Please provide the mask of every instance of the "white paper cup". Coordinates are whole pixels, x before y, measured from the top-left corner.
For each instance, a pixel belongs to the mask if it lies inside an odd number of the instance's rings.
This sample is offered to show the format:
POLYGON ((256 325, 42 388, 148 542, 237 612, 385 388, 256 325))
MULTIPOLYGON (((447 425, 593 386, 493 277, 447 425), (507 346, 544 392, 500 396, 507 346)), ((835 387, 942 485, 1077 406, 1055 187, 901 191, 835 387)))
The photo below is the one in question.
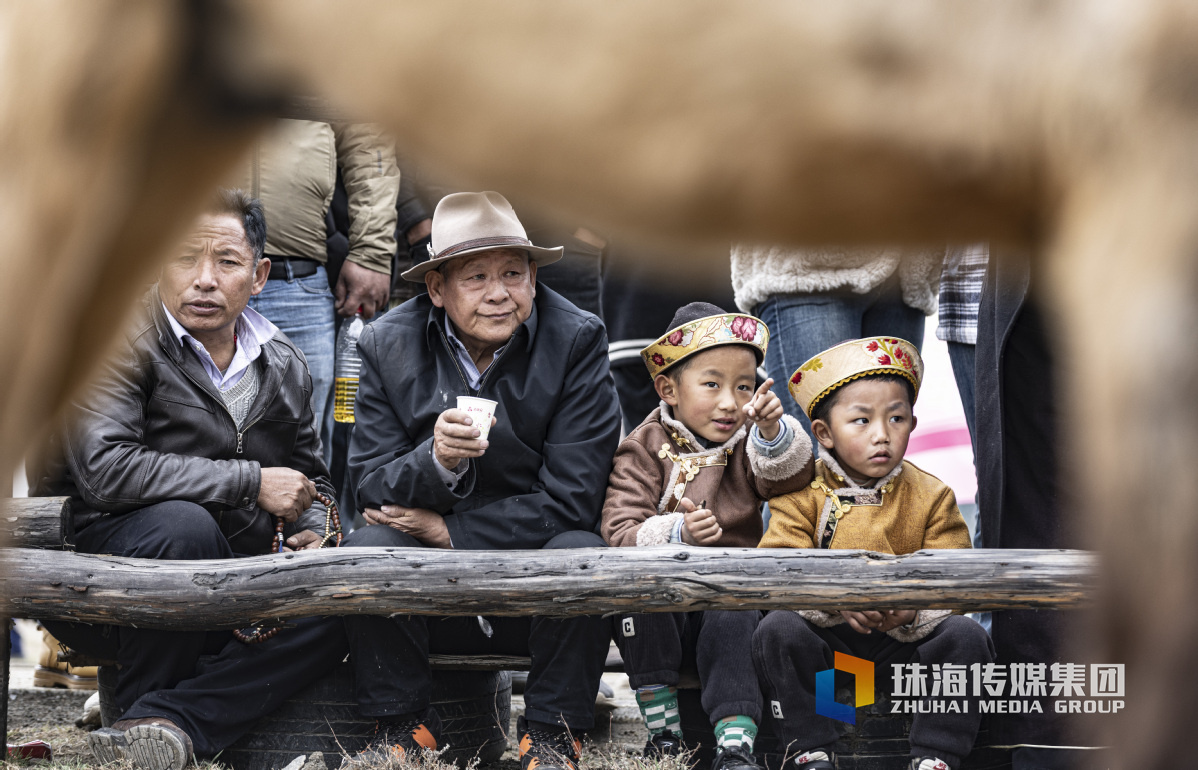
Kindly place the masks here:
POLYGON ((457 408, 471 417, 474 427, 480 431, 479 439, 483 440, 488 438, 492 418, 498 402, 482 398, 465 396, 457 396, 457 408))

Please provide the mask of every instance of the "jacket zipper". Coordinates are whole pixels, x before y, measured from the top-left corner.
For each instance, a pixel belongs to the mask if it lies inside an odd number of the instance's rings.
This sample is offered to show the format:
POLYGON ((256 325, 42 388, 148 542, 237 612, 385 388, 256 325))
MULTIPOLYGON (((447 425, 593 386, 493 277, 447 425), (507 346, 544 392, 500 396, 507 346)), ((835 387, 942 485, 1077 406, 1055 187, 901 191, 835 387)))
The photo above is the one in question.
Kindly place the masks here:
POLYGON ((213 400, 217 402, 226 415, 228 415, 234 430, 237 442, 236 447, 235 454, 243 454, 244 445, 243 443, 244 433, 261 419, 262 413, 255 415, 253 420, 250 421, 239 430, 232 415, 224 401, 213 397, 194 376, 183 367, 179 367, 183 374, 196 385, 213 400))
POLYGON ((438 332, 463 385, 468 391, 475 395, 478 395, 470 388, 464 373, 443 330, 438 323, 438 332))
POLYGON ((506 353, 508 348, 511 344, 511 339, 500 354, 492 362, 480 380, 478 390, 471 388, 445 333, 443 328, 438 323, 438 331, 445 347, 463 384, 467 390, 472 395, 476 397, 481 393, 491 373, 502 358, 506 353))
POLYGON ((494 358, 491 364, 480 380, 479 387, 476 395, 481 393, 491 374, 496 368, 498 364, 506 354, 514 339, 514 334, 512 339, 508 343, 496 358, 494 358))

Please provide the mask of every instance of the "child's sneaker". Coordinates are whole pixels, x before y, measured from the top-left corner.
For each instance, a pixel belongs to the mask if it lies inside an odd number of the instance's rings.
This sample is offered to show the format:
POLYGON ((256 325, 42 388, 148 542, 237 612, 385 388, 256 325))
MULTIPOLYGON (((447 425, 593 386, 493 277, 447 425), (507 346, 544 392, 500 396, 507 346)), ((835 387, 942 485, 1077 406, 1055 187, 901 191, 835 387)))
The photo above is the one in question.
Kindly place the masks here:
POLYGON ((835 755, 832 751, 822 748, 814 748, 800 754, 793 759, 794 767, 787 770, 836 770, 835 755))
POLYGON ((346 767, 361 766, 386 765, 389 760, 399 760, 426 751, 436 751, 440 740, 441 722, 436 711, 430 708, 423 717, 399 721, 386 722, 380 720, 376 727, 376 733, 364 750, 344 763, 346 767))
POLYGON ((715 759, 712 765, 712 770, 760 770, 760 766, 756 762, 751 752, 744 747, 738 746, 722 746, 718 748, 715 759))
POLYGON ((526 718, 522 716, 518 718, 517 731, 520 737, 519 746, 521 770, 578 770, 578 763, 581 753, 581 744, 566 731, 551 732, 529 727, 526 718))
POLYGON ((667 757, 679 756, 684 753, 685 749, 680 736, 669 730, 664 731, 650 736, 643 751, 643 757, 647 759, 661 759, 667 757))
POLYGON ((939 758, 933 757, 920 757, 911 759, 910 770, 950 770, 948 764, 939 758))

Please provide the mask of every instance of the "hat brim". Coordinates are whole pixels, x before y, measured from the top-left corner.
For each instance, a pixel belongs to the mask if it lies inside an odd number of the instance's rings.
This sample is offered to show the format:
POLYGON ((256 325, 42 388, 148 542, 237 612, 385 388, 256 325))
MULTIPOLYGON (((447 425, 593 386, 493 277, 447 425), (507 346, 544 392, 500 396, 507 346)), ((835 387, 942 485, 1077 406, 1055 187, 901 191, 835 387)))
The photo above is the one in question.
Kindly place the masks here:
POLYGON ((434 258, 414 266, 401 274, 402 279, 423 284, 426 273, 439 268, 444 263, 486 251, 501 249, 523 250, 529 254, 530 261, 535 263, 540 267, 560 260, 564 255, 564 247, 547 248, 543 247, 517 245, 519 246, 484 246, 455 253, 449 256, 434 258))

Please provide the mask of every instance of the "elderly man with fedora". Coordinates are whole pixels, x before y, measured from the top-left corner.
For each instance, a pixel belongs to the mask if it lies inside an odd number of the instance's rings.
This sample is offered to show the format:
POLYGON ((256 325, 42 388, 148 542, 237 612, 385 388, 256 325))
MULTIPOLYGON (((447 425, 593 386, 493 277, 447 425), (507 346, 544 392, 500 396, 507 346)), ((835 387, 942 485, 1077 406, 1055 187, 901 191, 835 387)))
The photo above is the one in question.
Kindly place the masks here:
MULTIPOLYGON (((538 267, 560 259, 563 249, 533 246, 508 201, 495 192, 446 195, 434 210, 429 260, 403 273, 405 279, 425 282, 429 293, 402 304, 366 328, 358 342, 362 365, 349 467, 359 506, 370 523, 347 538, 345 546, 423 547, 477 550, 569 548, 603 546, 596 530, 620 426, 617 396, 608 368, 606 335, 601 321, 535 281, 538 267), (475 396, 497 402, 488 436, 456 405, 458 396, 475 396)), ((438 746, 440 719, 430 705, 429 652, 530 655, 531 663, 520 735, 522 769, 575 768, 579 749, 574 737, 592 726, 594 702, 610 636, 601 618, 448 618, 347 616, 346 620, 360 709, 380 722, 376 739, 368 751, 393 754, 438 746)))

